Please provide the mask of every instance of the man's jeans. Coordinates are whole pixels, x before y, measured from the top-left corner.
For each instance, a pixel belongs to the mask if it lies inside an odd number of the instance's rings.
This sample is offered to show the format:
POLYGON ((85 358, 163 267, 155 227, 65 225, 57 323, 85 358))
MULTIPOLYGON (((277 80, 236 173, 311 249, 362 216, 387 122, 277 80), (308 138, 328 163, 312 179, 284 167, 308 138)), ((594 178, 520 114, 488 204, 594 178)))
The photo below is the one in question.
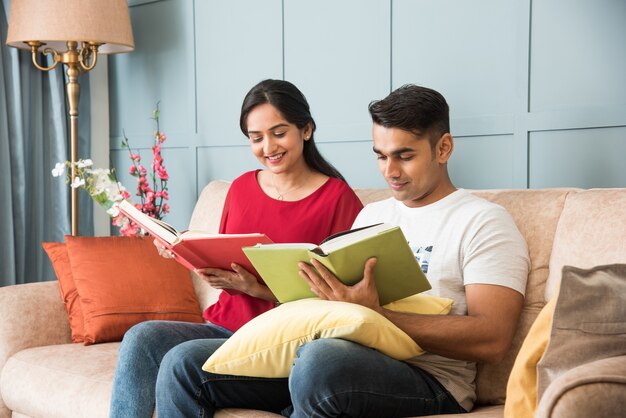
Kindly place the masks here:
POLYGON ((329 417, 395 417, 465 412, 448 392, 429 374, 404 362, 395 360, 367 347, 340 339, 323 339, 315 340, 300 347, 289 378, 270 379, 210 374, 200 370, 205 361, 225 340, 207 340, 191 341, 179 345, 170 351, 163 360, 157 380, 156 405, 158 418, 175 417, 212 417, 216 409, 234 407, 265 410, 296 418, 329 417))
MULTIPOLYGON (((155 388, 158 371, 162 360, 166 353, 179 344, 190 340, 220 338, 220 342, 232 335, 231 331, 216 325, 169 321, 147 321, 132 327, 125 335, 119 349, 119 356, 113 386, 110 414, 111 418, 141 417, 152 418, 155 401, 155 388)), ((205 360, 209 357, 206 353, 205 360)))

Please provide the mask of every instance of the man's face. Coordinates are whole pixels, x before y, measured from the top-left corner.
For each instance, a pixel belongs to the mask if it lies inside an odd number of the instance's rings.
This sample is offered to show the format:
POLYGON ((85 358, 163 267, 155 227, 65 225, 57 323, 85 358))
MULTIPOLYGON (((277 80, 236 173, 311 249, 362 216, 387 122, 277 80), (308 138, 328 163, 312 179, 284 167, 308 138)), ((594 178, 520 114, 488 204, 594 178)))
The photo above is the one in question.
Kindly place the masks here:
POLYGON ((447 177, 445 166, 449 153, 443 159, 438 157, 441 138, 433 151, 427 137, 418 137, 414 134, 397 128, 386 128, 374 123, 373 132, 374 152, 377 153, 379 169, 392 190, 394 198, 402 202, 409 207, 421 207, 439 200, 442 196, 439 192, 446 185, 447 177))

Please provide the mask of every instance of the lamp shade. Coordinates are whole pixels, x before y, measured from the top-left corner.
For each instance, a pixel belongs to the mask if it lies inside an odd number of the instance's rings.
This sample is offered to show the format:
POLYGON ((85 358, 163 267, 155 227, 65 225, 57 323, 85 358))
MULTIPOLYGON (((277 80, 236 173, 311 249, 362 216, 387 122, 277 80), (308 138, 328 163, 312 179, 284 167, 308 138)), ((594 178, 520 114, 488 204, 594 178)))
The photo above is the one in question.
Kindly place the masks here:
POLYGON ((98 49, 98 53, 107 54, 133 51, 134 47, 134 41, 130 21, 127 0, 11 0, 7 40, 7 45, 24 49, 31 49, 25 42, 32 41, 39 41, 58 51, 66 50, 66 41, 89 42, 102 44, 98 49))

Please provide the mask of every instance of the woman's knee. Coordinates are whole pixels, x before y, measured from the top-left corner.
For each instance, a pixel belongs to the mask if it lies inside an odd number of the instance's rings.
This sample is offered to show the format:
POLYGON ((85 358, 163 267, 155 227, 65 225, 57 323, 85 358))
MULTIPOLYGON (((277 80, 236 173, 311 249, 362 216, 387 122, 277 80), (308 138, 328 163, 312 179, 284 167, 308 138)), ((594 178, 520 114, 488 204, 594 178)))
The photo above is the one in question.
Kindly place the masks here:
POLYGON ((165 326, 162 321, 146 321, 135 325, 126 332, 122 340, 120 347, 120 353, 139 351, 149 351, 151 347, 156 347, 165 326))

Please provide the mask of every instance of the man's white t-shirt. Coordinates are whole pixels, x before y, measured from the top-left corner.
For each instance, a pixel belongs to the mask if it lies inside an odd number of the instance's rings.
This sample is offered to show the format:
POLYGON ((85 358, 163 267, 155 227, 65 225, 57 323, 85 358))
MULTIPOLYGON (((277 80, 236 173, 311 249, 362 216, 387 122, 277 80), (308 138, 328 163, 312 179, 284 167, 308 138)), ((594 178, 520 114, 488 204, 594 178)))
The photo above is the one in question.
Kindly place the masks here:
MULTIPOLYGON (((530 262, 526 243, 508 212, 500 206, 460 189, 440 200, 424 207, 410 208, 393 198, 367 205, 356 218, 353 228, 384 222, 400 226, 433 289, 424 293, 454 299, 451 315, 468 315, 464 286, 470 284, 488 284, 509 287, 524 295, 530 262)), ((407 361, 433 375, 454 397, 460 405, 469 411, 475 400, 475 363, 451 359, 427 353, 407 361)))

